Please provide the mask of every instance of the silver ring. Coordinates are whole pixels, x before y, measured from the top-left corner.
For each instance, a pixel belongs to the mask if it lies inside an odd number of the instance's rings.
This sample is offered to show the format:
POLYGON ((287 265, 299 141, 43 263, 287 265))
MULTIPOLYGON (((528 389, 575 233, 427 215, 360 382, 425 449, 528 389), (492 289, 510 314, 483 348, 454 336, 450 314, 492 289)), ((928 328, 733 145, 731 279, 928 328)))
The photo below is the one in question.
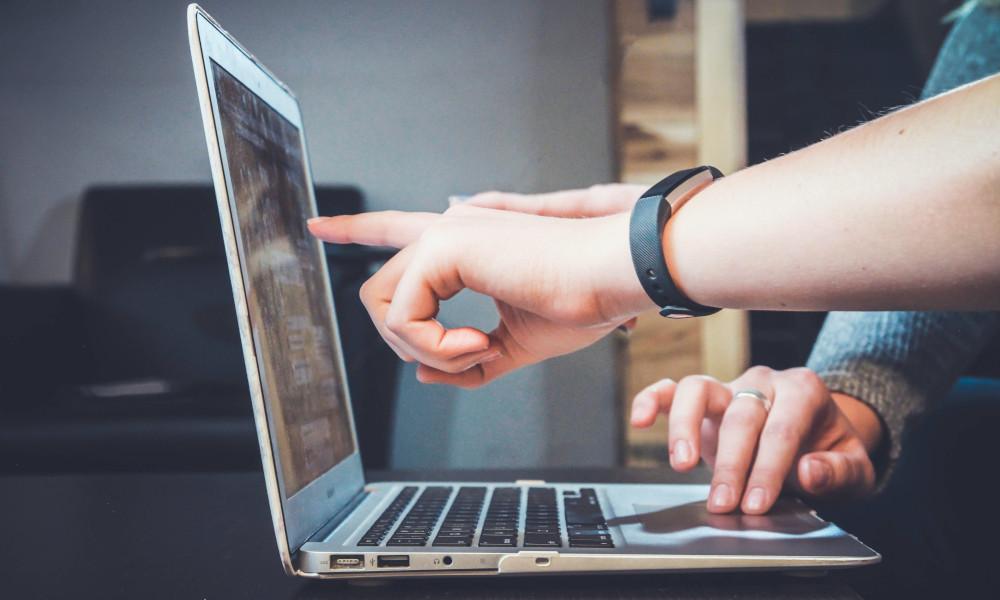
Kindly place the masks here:
POLYGON ((740 396, 747 396, 752 397, 760 401, 766 413, 771 410, 772 401, 759 390, 751 388, 746 389, 740 390, 734 393, 733 400, 740 396))

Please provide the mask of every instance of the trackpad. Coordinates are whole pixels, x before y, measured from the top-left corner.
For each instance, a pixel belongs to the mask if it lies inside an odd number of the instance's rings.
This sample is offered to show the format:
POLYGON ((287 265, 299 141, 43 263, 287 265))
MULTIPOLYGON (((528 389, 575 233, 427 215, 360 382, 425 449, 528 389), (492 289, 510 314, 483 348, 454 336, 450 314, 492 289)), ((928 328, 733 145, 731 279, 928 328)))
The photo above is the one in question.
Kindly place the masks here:
MULTIPOLYGON (((759 516, 745 515, 738 512, 721 515, 709 513, 705 507, 709 487, 705 485, 678 485, 673 486, 637 486, 631 489, 609 488, 608 493, 615 516, 608 521, 609 525, 618 526, 629 545, 644 546, 700 546, 707 543, 710 547, 725 542, 729 544, 743 540, 770 540, 836 536, 842 533, 839 529, 816 517, 801 502, 783 497, 768 514, 759 516)), ((707 552, 716 548, 705 548, 707 552)), ((696 550, 689 547, 686 551, 696 550)))

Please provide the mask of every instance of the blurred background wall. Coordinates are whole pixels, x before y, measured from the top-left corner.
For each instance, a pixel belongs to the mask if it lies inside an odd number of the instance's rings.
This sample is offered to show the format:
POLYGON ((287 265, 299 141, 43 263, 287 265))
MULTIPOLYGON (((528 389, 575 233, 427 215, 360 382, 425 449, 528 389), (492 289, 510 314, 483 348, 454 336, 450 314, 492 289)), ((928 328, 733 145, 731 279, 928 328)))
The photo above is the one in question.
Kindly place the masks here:
MULTIPOLYGON (((441 210, 448 194, 493 189, 533 192, 605 182, 612 178, 610 73, 607 4, 601 0, 333 1, 206 0, 205 8, 300 94, 316 182, 358 184, 374 208, 441 210)), ((68 280, 78 197, 92 183, 208 182, 210 177, 188 49, 183 1, 146 2, 103 0, 95 2, 30 2, 8 6, 0 26, 0 124, 0 281, 7 283, 58 283, 68 280)), ((396 467, 508 465, 613 464, 617 447, 614 355, 609 341, 576 355, 523 371, 477 392, 421 386, 407 367, 401 377, 393 460, 396 467)), ((493 326, 492 306, 466 294, 449 304, 443 317, 493 326)))

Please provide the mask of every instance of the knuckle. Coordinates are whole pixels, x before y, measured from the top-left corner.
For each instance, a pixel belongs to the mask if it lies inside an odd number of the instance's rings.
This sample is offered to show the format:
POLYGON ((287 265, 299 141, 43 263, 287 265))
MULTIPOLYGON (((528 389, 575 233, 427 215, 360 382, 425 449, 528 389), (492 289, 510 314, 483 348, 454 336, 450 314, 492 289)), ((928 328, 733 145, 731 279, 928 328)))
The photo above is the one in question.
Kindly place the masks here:
POLYGON ((801 427, 796 423, 783 420, 776 420, 767 423, 763 431, 763 436, 784 445, 797 444, 801 438, 801 427))
POLYGON ((703 395, 708 393, 713 383, 712 379, 703 375, 694 375, 682 378, 678 386, 683 387, 685 391, 699 395, 703 395))
POLYGON ((728 431, 742 431, 754 429, 757 425, 759 420, 752 411, 731 405, 730 409, 726 412, 723 418, 723 427, 728 431))
POLYGON ((384 325, 388 330, 397 335, 401 335, 405 327, 405 320, 391 313, 390 313, 385 316, 384 325))
POLYGON ((756 365, 749 368, 745 373, 745 375, 754 378, 758 378, 762 379, 770 377, 774 371, 771 368, 763 365, 756 365))
POLYGON ((373 292, 373 285, 371 279, 368 279, 360 286, 358 294, 360 299, 363 303, 367 305, 367 301, 372 298, 373 292))
POLYGON ((825 384, 815 372, 808 368, 800 367, 785 371, 783 375, 788 380, 803 389, 812 390, 825 390, 825 384))
POLYGON ((447 216, 460 216, 464 214, 468 214, 472 208, 464 203, 460 203, 449 206, 446 210, 442 213, 447 216))

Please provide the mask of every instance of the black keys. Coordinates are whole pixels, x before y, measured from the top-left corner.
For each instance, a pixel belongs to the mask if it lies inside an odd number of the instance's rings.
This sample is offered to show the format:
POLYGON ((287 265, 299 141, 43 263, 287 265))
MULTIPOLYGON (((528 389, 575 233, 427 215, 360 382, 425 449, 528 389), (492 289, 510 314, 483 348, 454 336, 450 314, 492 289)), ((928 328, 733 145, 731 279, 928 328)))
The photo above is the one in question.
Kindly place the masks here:
POLYGON ((446 504, 452 492, 452 488, 445 486, 427 486, 386 544, 388 546, 425 546, 431 533, 435 527, 446 504))
POLYGON ((388 507, 383 512, 368 531, 364 535, 358 543, 359 546, 379 546, 384 538, 394 525, 406 507, 410 502, 416 493, 418 488, 415 486, 407 486, 402 490, 388 507))
POLYGON ((433 546, 455 546, 466 547, 471 546, 479 521, 485 499, 486 487, 462 487, 456 496, 433 542, 433 546))
POLYGON ((521 501, 521 489, 517 487, 496 487, 493 492, 479 540, 479 547, 512 547, 517 546, 521 501))
POLYGON ((527 496, 527 502, 523 547, 562 547, 560 518, 555 490, 551 488, 529 488, 527 496))
POLYGON ((479 544, 482 547, 513 547, 517 545, 517 534, 508 535, 502 534, 484 534, 480 535, 479 544))
POLYGON ((594 488, 582 488, 578 494, 570 492, 564 493, 564 501, 565 519, 570 547, 589 548, 613 548, 614 544, 594 488))

